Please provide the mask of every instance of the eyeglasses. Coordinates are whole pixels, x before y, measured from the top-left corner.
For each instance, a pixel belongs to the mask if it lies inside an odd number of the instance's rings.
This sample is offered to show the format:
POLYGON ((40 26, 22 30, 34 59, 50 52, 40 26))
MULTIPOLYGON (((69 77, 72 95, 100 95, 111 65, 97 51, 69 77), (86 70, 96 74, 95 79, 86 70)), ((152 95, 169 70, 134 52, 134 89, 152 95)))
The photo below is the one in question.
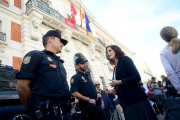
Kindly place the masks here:
POLYGON ((105 90, 108 91, 108 89, 105 90))
POLYGON ((101 84, 95 84, 95 86, 99 85, 101 84))

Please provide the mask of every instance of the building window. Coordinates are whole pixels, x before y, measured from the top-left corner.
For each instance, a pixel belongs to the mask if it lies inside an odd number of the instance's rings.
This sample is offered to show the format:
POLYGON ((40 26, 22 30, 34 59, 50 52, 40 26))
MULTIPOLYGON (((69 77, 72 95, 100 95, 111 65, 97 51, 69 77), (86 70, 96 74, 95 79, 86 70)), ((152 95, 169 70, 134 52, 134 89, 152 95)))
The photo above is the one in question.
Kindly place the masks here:
POLYGON ((14 22, 11 22, 11 40, 21 43, 21 25, 14 22))
POLYGON ((20 70, 21 65, 22 61, 23 60, 19 57, 17 57, 13 56, 13 69, 18 70, 20 70))
POLYGON ((71 21, 71 17, 68 13, 67 15, 67 19, 70 21, 71 21))

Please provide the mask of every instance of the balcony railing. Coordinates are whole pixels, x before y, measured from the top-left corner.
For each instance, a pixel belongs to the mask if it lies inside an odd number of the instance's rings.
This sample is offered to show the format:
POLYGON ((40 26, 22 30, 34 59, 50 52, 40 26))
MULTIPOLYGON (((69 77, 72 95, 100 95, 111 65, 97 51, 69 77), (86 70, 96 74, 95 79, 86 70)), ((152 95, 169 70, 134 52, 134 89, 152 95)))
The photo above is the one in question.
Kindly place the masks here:
MULTIPOLYGON (((44 12, 55 17, 60 20, 64 23, 65 23, 65 17, 61 15, 58 11, 50 7, 49 7, 43 3, 37 0, 29 0, 26 4, 26 10, 30 9, 32 7, 37 7, 38 8, 44 12)), ((105 47, 105 45, 102 41, 98 39, 98 40, 95 41, 99 43, 104 47, 105 47)), ((81 31, 79 29, 79 25, 75 24, 76 30, 81 31)))
POLYGON ((65 22, 64 19, 64 18, 58 11, 53 9, 53 8, 47 6, 41 2, 40 2, 37 0, 29 0, 26 4, 26 10, 27 10, 31 7, 33 6, 38 8, 44 12, 46 12, 46 13, 51 15, 59 19, 64 22, 65 22))
POLYGON ((0 41, 6 42, 6 34, 2 32, 0 32, 0 41))

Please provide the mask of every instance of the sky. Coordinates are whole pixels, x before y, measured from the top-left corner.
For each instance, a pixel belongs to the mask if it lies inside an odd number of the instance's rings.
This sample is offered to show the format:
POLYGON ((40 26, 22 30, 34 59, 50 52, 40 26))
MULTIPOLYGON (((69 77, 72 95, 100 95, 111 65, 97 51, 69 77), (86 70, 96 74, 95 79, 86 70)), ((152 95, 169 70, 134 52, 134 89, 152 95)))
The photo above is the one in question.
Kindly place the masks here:
POLYGON ((180 0, 84 0, 87 8, 88 8, 96 19, 95 20, 104 28, 111 34, 116 38, 129 49, 133 52, 137 54, 143 60, 148 64, 157 75, 160 79, 160 75, 166 75, 160 59, 160 53, 163 48, 168 44, 162 40, 160 36, 160 32, 163 27, 168 26, 173 26, 180 34, 180 0))

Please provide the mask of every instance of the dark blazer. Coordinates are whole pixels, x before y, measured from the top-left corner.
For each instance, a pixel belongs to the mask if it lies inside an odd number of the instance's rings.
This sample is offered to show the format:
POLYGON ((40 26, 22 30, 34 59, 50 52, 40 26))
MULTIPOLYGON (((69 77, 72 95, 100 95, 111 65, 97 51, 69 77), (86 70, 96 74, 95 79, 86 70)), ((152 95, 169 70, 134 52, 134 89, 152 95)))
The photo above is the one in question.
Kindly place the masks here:
POLYGON ((108 119, 109 120, 110 120, 111 115, 110 112, 110 110, 112 114, 114 111, 113 105, 112 104, 108 96, 105 92, 106 91, 101 90, 102 98, 104 102, 105 106, 105 112, 108 119))
POLYGON ((126 56, 125 56, 118 60, 118 63, 116 69, 116 80, 120 80, 122 81, 122 85, 117 86, 116 88, 118 96, 121 102, 122 99, 124 103, 128 106, 129 106, 141 100, 147 99, 147 97, 145 93, 142 89, 139 84, 139 81, 141 81, 141 79, 140 75, 133 62, 132 59, 126 56))
POLYGON ((116 109, 116 106, 113 100, 115 98, 115 94, 114 96, 111 92, 111 94, 108 94, 108 96, 111 102, 114 109, 116 109))

